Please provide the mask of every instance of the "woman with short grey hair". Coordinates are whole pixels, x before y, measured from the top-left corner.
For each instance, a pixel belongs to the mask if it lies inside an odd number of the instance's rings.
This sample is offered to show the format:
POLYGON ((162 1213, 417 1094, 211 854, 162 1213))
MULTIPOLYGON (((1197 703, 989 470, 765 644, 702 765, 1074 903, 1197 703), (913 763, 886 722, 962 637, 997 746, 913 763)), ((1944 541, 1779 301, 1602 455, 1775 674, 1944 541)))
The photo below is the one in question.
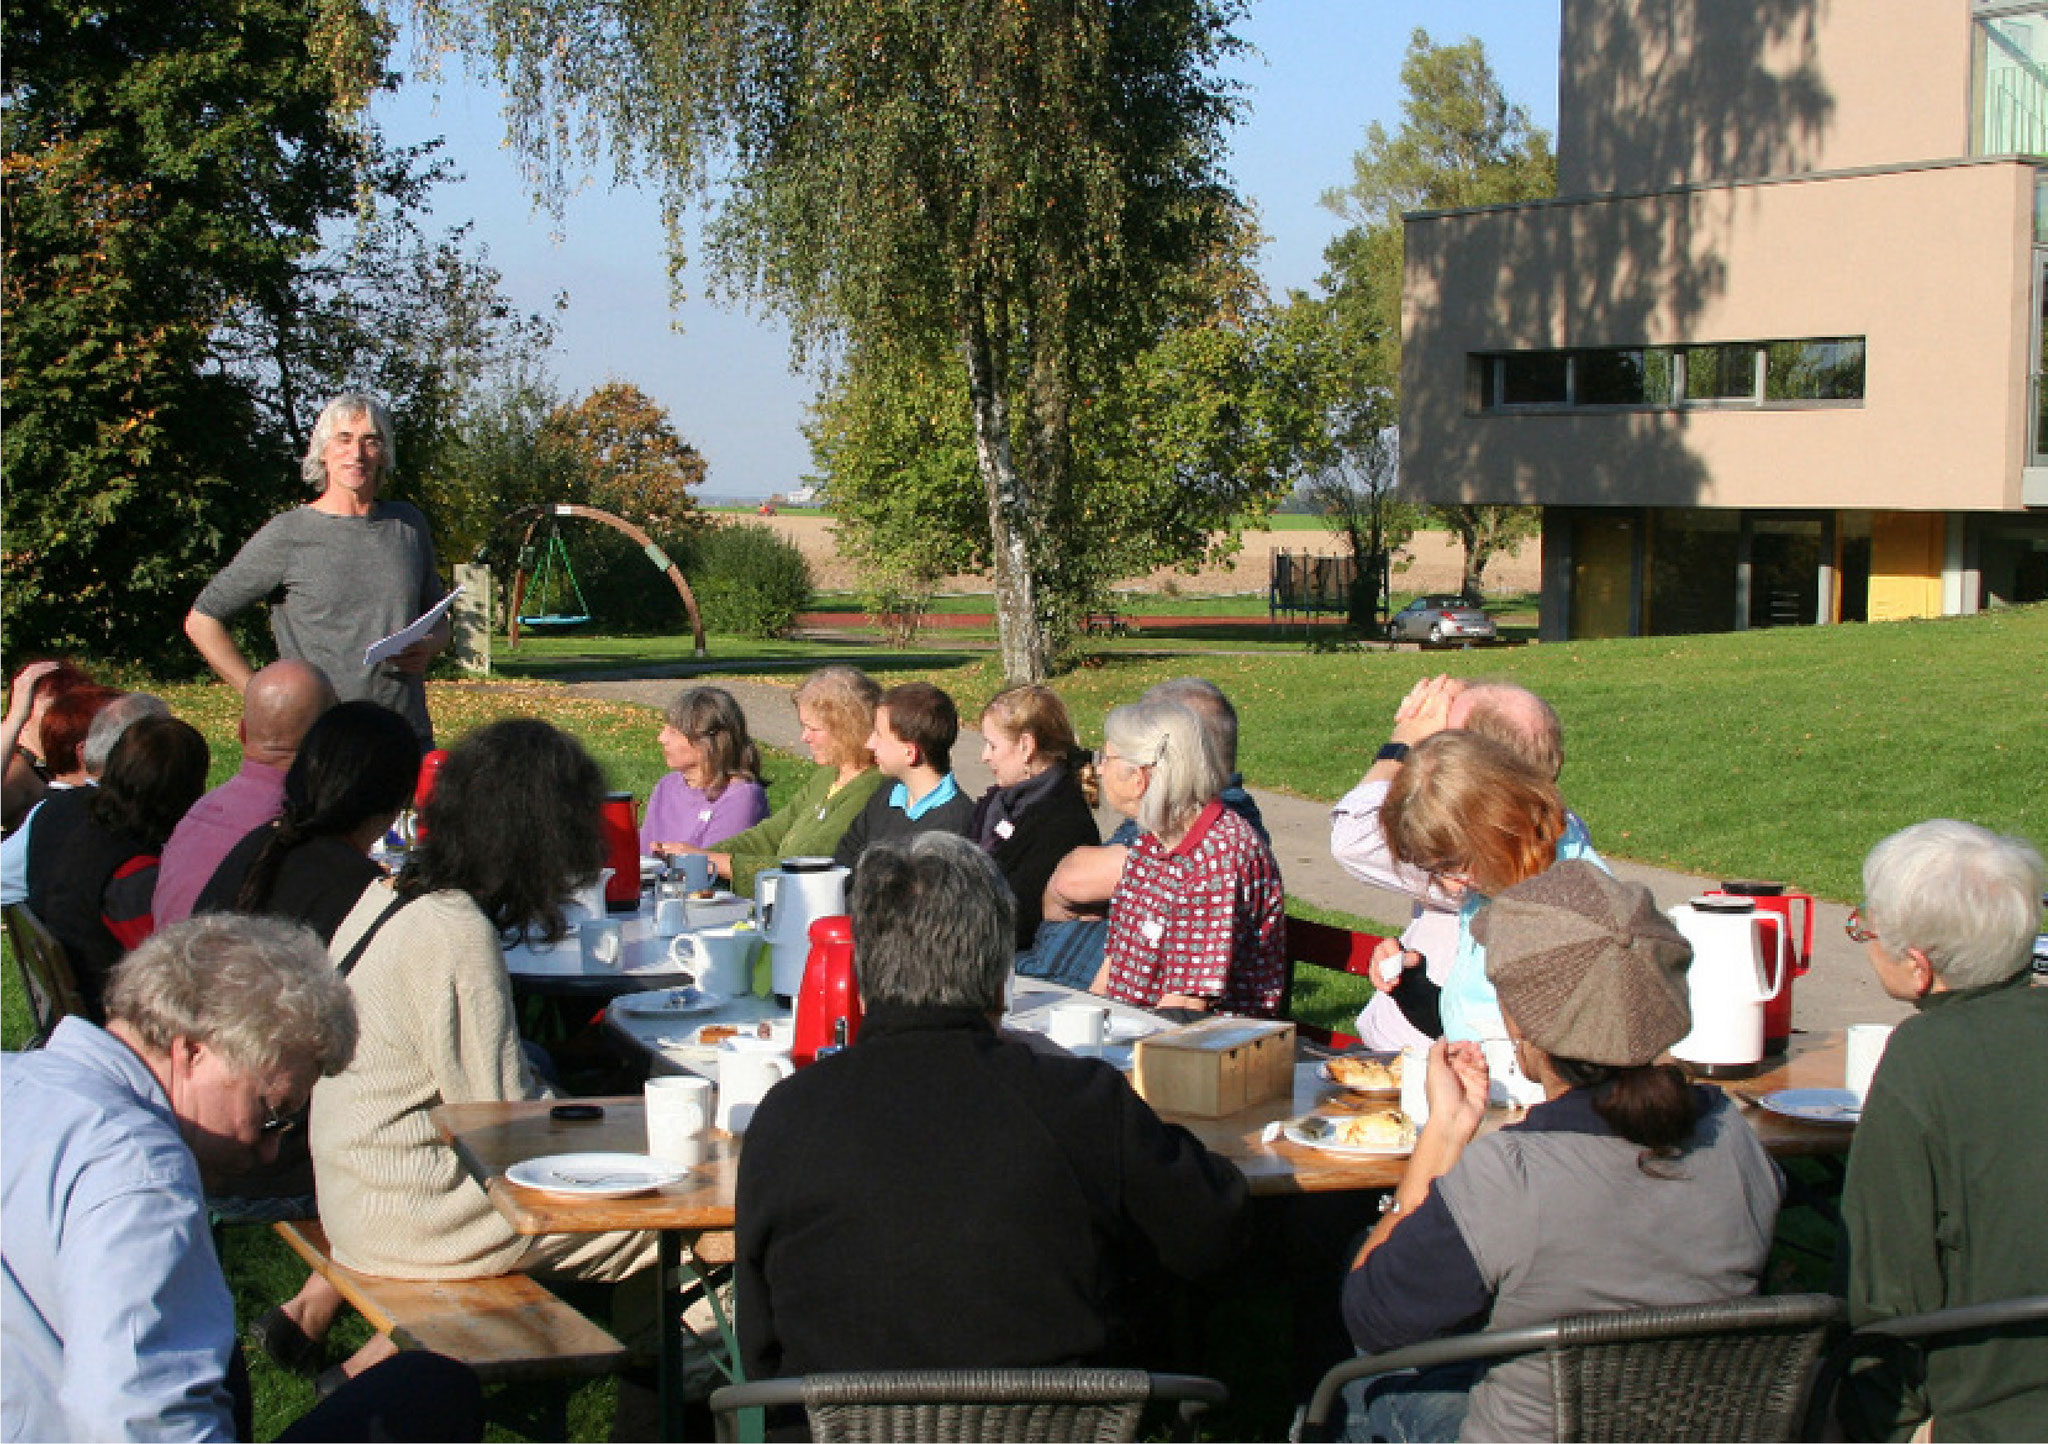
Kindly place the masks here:
POLYGON ((1139 1006, 1275 1016, 1284 1009, 1284 901, 1277 861, 1258 831, 1219 800, 1229 776, 1207 731, 1193 712, 1179 703, 1153 700, 1118 707, 1105 718, 1105 744, 1099 761, 1103 797, 1141 828, 1111 899, 1104 958, 1091 990, 1139 1006))
POLYGON ((178 1040, 203 1044, 234 1071, 254 1076, 270 1074, 283 1067, 309 1067, 316 1076, 334 1076, 348 1066, 356 1047, 357 1021, 349 988, 334 970, 323 942, 305 926, 268 918, 219 913, 201 915, 158 931, 126 956, 109 976, 105 1001, 110 1022, 125 1024, 151 1050, 167 1053, 178 1040))
POLYGON ((2048 884, 2041 855, 2021 838, 2000 836, 1969 823, 1940 818, 1911 826, 1884 839, 1869 853, 1863 869, 1864 895, 1860 918, 1895 965, 1912 966, 1911 953, 1920 953, 1927 969, 1953 990, 1998 984, 2026 966, 2040 923, 2042 894, 2048 884))
MULTIPOLYGON (((2041 1199, 2048 1194, 2048 1151, 2039 1146, 2041 1100, 2048 1092, 2048 990, 2030 976, 2029 961, 2048 873, 2034 844, 1946 818, 1913 825, 1879 842, 1864 862, 1865 901, 1846 924, 1886 994, 1916 1010, 1890 1033, 1863 1103, 1848 1161, 1841 1206, 1849 1268, 1846 1294, 1851 1325, 2048 1293, 2048 1251, 2041 1246, 2041 1199)), ((1935 1350, 1909 1370, 1894 1360, 1864 1360, 1846 1379, 1837 1409, 1846 1438, 1926 1437, 1928 1419, 1937 1438, 2030 1438, 2039 1434, 2048 1393, 2048 1350, 2040 1339, 1991 1337, 1970 1348, 1935 1350)))

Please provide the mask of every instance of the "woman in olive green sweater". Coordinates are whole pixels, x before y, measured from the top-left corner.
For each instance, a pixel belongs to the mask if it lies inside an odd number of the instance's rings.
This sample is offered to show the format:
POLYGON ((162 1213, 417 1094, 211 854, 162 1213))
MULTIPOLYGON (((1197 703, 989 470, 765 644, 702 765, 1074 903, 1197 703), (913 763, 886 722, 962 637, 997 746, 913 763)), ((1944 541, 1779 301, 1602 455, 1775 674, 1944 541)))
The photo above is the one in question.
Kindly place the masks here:
POLYGON ((867 746, 880 688, 857 668, 834 664, 811 673, 793 694, 805 744, 819 766, 797 793, 761 823, 724 841, 716 851, 679 843, 658 844, 662 853, 704 853, 737 893, 750 893, 757 873, 790 856, 831 856, 844 833, 883 779, 867 746))

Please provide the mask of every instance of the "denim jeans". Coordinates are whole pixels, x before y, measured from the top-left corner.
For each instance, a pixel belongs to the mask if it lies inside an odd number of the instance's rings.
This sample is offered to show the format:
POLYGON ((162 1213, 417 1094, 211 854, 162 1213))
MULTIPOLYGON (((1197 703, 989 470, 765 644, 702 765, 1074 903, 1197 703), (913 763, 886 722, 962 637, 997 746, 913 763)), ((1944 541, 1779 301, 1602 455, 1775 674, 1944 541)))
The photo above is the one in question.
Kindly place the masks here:
POLYGON ((1457 1440, 1469 1406, 1470 1391, 1484 1369, 1481 1363, 1462 1363, 1419 1371, 1411 1370, 1346 1385, 1341 1395, 1344 1414, 1336 1436, 1356 1441, 1384 1440, 1399 1444, 1450 1444, 1457 1440))

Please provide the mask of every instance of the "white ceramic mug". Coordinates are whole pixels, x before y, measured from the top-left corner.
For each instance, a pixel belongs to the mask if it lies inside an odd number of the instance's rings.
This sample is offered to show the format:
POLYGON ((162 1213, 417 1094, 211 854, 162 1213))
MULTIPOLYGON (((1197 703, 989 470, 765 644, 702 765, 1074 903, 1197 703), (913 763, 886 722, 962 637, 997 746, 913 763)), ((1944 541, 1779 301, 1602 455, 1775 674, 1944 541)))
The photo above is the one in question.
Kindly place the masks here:
POLYGON ((685 931, 688 924, 686 903, 681 897, 663 897, 657 901, 655 913, 655 931, 659 936, 672 938, 685 931))
POLYGON ((586 970, 618 971, 624 963, 624 950, 621 923, 601 918, 580 923, 578 928, 584 966, 586 970))
POLYGON ((669 943, 669 959, 674 966, 688 972, 697 986, 707 993, 726 998, 742 996, 750 991, 753 958, 760 936, 754 929, 700 928, 680 933, 669 943))
POLYGON ((745 1132, 760 1101, 774 1085, 793 1073, 794 1065, 788 1049, 767 1040, 734 1037, 721 1044, 718 1053, 718 1091, 717 1126, 734 1136, 745 1132))
POLYGON ((672 858, 672 867, 678 871, 687 889, 693 892, 700 892, 712 887, 714 879, 712 864, 707 855, 695 853, 678 854, 672 858))
POLYGON ((708 1131, 713 1121, 713 1085, 709 1079, 688 1075, 649 1077, 645 1086, 644 1099, 650 1156, 681 1167, 697 1167, 707 1158, 708 1131))
POLYGON ((1860 1024, 1846 1028, 1844 1087, 1855 1095, 1859 1108, 1866 1100, 1872 1080, 1881 1060, 1893 1031, 1892 1025, 1860 1024))
POLYGON ((1054 1042, 1065 1048, 1101 1048, 1106 1038, 1109 1012, 1106 1006, 1082 1002, 1069 1002, 1056 1005, 1048 1011, 1047 1035, 1054 1042))

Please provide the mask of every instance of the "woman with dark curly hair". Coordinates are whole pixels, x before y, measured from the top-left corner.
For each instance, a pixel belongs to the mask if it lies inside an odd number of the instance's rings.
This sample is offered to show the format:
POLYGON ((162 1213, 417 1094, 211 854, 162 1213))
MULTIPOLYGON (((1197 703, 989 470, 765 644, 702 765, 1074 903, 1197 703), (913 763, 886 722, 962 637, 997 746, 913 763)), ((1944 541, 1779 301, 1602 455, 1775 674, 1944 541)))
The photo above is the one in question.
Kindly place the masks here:
POLYGON ((160 850, 179 820, 204 791, 211 756, 206 741, 192 725, 171 717, 147 717, 129 727, 113 750, 89 809, 54 860, 44 901, 44 922, 65 947, 93 1022, 102 1021, 101 998, 105 977, 122 955, 155 931, 151 905, 160 850))
POLYGON ((452 749, 423 815, 426 837, 396 884, 374 883, 335 933, 331 949, 354 994, 361 1028, 355 1060, 343 1074, 320 1081, 313 1094, 310 1133, 321 1215, 337 1261, 368 1273, 411 1278, 476 1277, 518 1270, 610 1281, 653 1261, 651 1234, 519 1236, 509 1226, 438 1134, 428 1115, 443 1101, 514 1101, 544 1096, 520 1044, 502 945, 520 937, 558 938, 566 932, 562 901, 597 876, 606 855, 599 822, 606 781, 578 741, 541 720, 510 719, 480 729, 452 749))
POLYGON ((286 776, 281 816, 252 830, 231 849, 198 896, 194 911, 231 911, 275 916, 303 922, 328 942, 369 885, 383 874, 368 853, 413 794, 421 764, 414 733, 401 715, 372 701, 353 701, 330 708, 308 731, 286 776))

